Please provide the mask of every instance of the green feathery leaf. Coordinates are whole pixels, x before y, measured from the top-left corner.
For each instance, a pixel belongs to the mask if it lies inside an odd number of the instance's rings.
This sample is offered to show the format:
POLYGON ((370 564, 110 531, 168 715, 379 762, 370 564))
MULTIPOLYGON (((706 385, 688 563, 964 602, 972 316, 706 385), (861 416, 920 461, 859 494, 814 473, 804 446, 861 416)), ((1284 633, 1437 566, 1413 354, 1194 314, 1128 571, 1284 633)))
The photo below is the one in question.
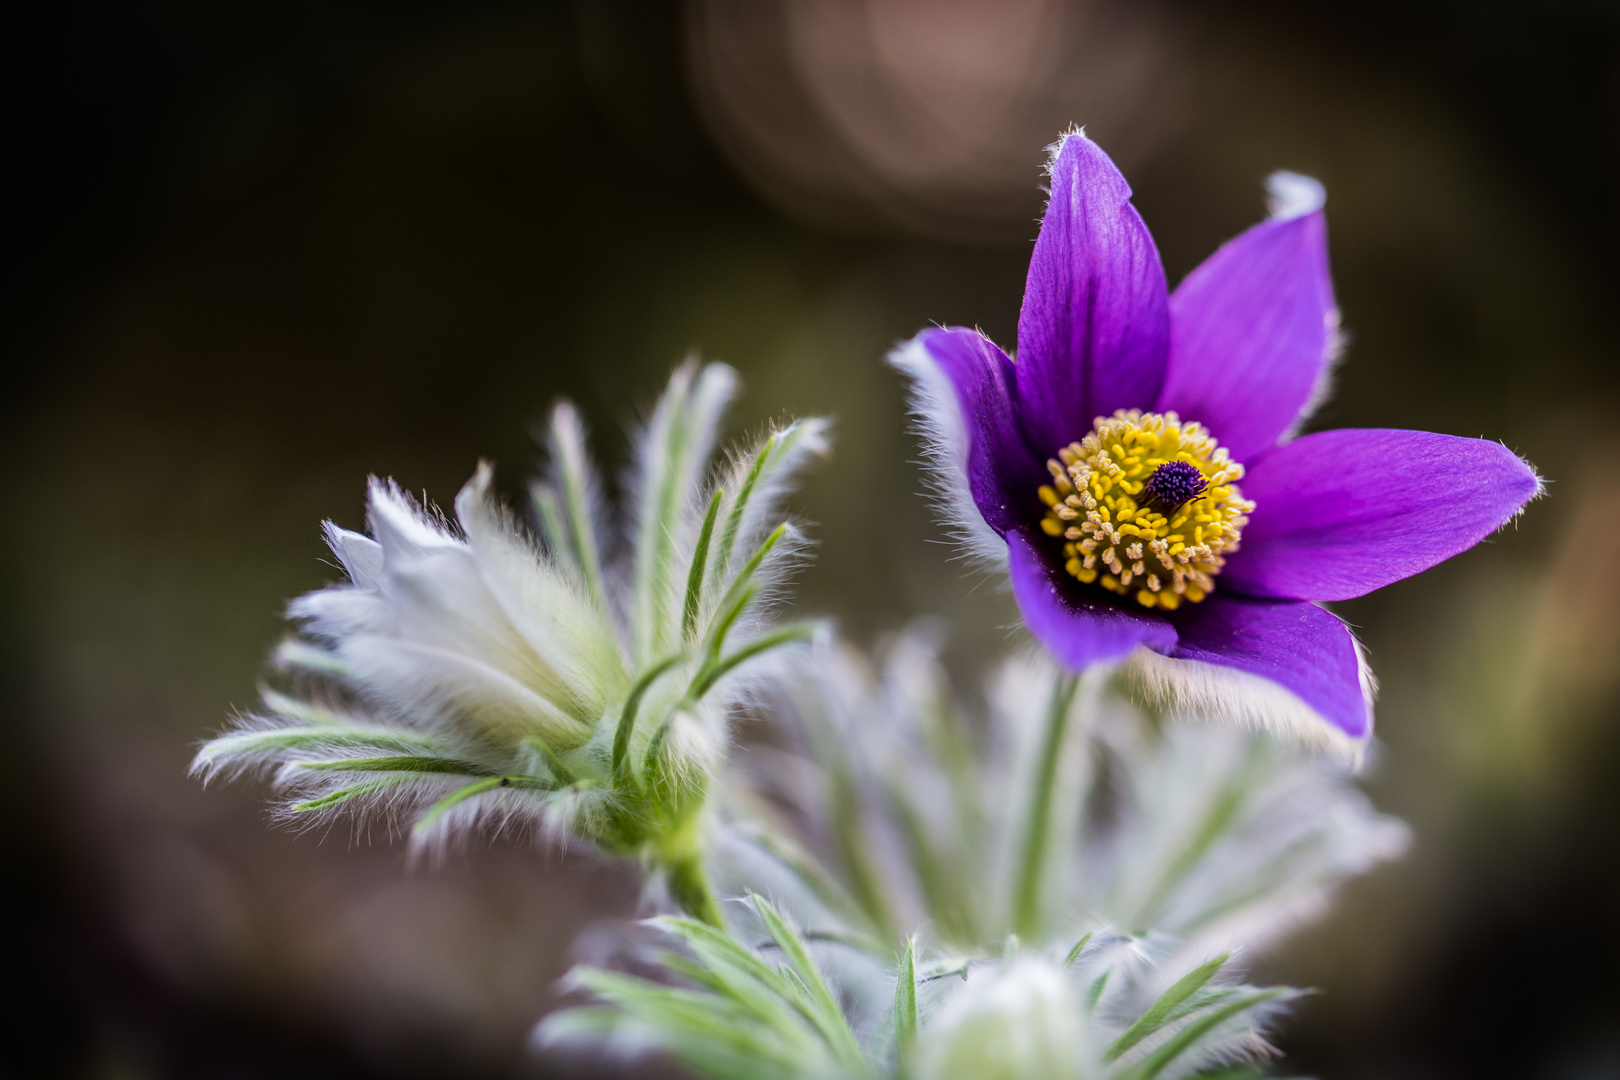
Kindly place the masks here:
POLYGON ((777 435, 773 433, 764 443, 756 455, 744 482, 737 495, 727 518, 719 551, 722 558, 720 565, 722 569, 728 566, 733 555, 741 522, 761 473, 777 443, 777 435))
POLYGON ((569 550, 588 593, 601 611, 608 611, 608 603, 590 498, 591 466, 585 440, 585 431, 577 413, 571 406, 561 404, 554 410, 551 428, 553 460, 570 541, 569 550))
POLYGON ((897 1056, 903 1066, 917 1037, 918 1025, 917 981, 915 959, 916 942, 914 937, 909 939, 897 971, 895 1001, 893 1007, 897 1056))
POLYGON ((1222 954, 1186 975, 1158 997, 1142 1015, 1108 1047, 1103 1058, 1108 1061, 1115 1060, 1150 1035, 1166 1022, 1175 1008, 1205 986, 1230 959, 1230 954, 1222 954))
POLYGON ((790 1080, 816 1072, 817 1044, 807 1038, 784 1038, 781 1030, 760 1025, 750 1011, 729 998, 710 991, 667 987, 615 972, 587 968, 576 970, 574 977, 579 984, 650 1026, 672 1053, 702 1073, 723 1080, 766 1080, 773 1077, 790 1080))
POLYGON ((723 494, 722 490, 717 489, 711 498, 692 559, 689 573, 683 613, 681 638, 683 642, 689 641, 694 633, 699 612, 712 535, 723 494))
POLYGON ((445 741, 406 732, 389 732, 368 728, 313 727, 290 727, 284 728, 240 731, 223 735, 209 742, 203 750, 209 760, 220 760, 274 752, 341 750, 407 751, 412 750, 446 751, 451 748, 445 741))
POLYGON ((1097 1004, 1105 990, 1112 974, 1112 969, 1103 971, 1087 990, 1085 1002, 1088 1010, 1095 1010, 1097 1004))
POLYGON ((689 695, 694 700, 701 699, 717 681, 739 665, 764 653, 784 645, 810 640, 816 632, 816 624, 800 623, 786 626, 760 636, 737 650, 705 666, 694 679, 689 695))
POLYGON ((405 777, 395 777, 358 783, 329 793, 323 796, 295 804, 290 808, 294 812, 301 813, 320 810, 357 798, 393 787, 399 786, 405 782, 405 777))
POLYGON ((1064 962, 1066 967, 1072 966, 1076 963, 1086 947, 1094 936, 1094 931, 1087 933, 1081 937, 1068 953, 1064 962))
POLYGON ((1285 987, 1275 987, 1245 994, 1230 1002, 1201 1015, 1178 1031, 1162 1045, 1156 1048, 1139 1062, 1120 1074, 1117 1080, 1153 1080, 1181 1055, 1216 1028, 1242 1014, 1293 992, 1285 987))
POLYGON ((446 758, 410 755, 386 756, 300 763, 302 768, 315 771, 444 773, 474 776, 487 776, 492 774, 492 770, 469 762, 446 758))
POLYGON ((734 375, 724 365, 684 365, 671 380, 647 430, 639 464, 642 488, 637 515, 632 590, 635 659, 642 664, 672 647, 680 629, 679 595, 672 595, 675 547, 684 510, 701 473, 701 466, 712 446, 720 417, 734 390, 734 375))
POLYGON ((753 904, 768 932, 790 964, 783 974, 791 974, 798 980, 811 1007, 814 1021, 836 1055, 853 1069, 864 1071, 864 1060, 840 1006, 823 980, 799 935, 767 901, 755 894, 753 904))
POLYGON ((805 1002, 799 1000, 795 989, 777 969, 771 967, 720 928, 701 920, 670 917, 659 922, 681 938, 705 966, 704 980, 712 979, 714 988, 737 998, 752 1000, 756 986, 765 988, 771 997, 771 1004, 755 1001, 752 1006, 762 1018, 785 1029, 794 1025, 791 1016, 813 1024, 817 1021, 805 1002))
POLYGON ((710 662, 718 659, 727 632, 757 593, 757 589, 752 586, 752 581, 767 556, 786 533, 788 526, 784 521, 764 540, 732 581, 719 603, 707 637, 707 651, 710 662))
POLYGON ((466 800, 489 791, 505 787, 516 787, 525 789, 547 791, 556 790, 555 786, 537 778, 517 776, 492 776, 464 786, 440 800, 421 816, 413 826, 413 833, 422 834, 447 812, 466 800))
POLYGON ((530 495, 546 550, 565 571, 577 574, 583 579, 578 556, 574 548, 571 532, 556 491, 549 484, 538 482, 531 486, 530 495))
POLYGON ((612 749, 611 767, 615 785, 625 787, 629 779, 627 765, 629 748, 641 700, 656 680, 684 658, 684 654, 675 654, 660 661, 642 673, 633 686, 626 699, 615 733, 612 749))
POLYGON ((538 736, 530 735, 523 738, 523 743, 545 766, 556 783, 564 786, 574 784, 577 778, 574 774, 559 758, 547 742, 538 736))

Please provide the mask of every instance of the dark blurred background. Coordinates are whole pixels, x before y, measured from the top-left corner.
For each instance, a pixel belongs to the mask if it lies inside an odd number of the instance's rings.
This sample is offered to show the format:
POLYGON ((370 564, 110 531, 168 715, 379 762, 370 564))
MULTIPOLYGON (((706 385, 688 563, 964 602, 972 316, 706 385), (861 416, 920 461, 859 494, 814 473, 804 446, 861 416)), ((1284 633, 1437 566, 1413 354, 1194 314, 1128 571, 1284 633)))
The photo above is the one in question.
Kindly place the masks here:
POLYGON ((1280 1035, 1294 1069, 1327 1078, 1620 1078, 1620 349, 1620 13, 1593 0, 1133 3, 1104 0, 711 0, 561 4, 143 3, 39 5, 14 13, 5 41, 8 286, 5 305, 7 508, 2 566, 7 1027, 0 1054, 5 1075, 117 1078, 582 1075, 582 1064, 528 1060, 525 1033, 551 1002, 581 926, 635 911, 638 883, 626 870, 499 843, 427 870, 381 835, 298 835, 268 827, 262 786, 200 787, 184 775, 195 742, 248 703, 286 599, 330 580, 317 522, 360 526, 364 476, 383 473, 444 502, 485 455, 514 497, 538 456, 526 432, 556 394, 578 400, 609 458, 623 460, 622 424, 654 397, 669 367, 692 347, 744 373, 737 431, 780 412, 835 415, 838 446, 800 501, 822 544, 798 601, 865 641, 922 613, 950 616, 965 680, 1008 640, 1009 603, 951 563, 925 508, 886 348, 931 321, 976 324, 1010 346, 1036 217, 1042 146, 1078 121, 1126 168, 1173 280, 1262 213, 1261 180, 1277 167, 1313 173, 1328 186, 1334 269, 1352 345, 1320 424, 1412 427, 1504 439, 1552 479, 1551 496, 1486 547, 1340 611, 1359 626, 1384 682, 1373 798, 1416 828, 1410 857, 1354 885, 1334 915, 1260 963, 1257 975, 1325 988, 1280 1035))

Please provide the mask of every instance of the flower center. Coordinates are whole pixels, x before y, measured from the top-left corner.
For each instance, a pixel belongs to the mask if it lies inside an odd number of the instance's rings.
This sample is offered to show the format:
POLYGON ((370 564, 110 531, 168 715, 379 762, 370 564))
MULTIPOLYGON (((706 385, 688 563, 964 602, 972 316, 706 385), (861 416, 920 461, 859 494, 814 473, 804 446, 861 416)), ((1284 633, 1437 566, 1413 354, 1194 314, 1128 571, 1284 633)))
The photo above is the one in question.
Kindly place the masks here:
POLYGON ((1048 464, 1054 482, 1038 491, 1048 509, 1040 524, 1048 535, 1062 539, 1066 572, 1085 584, 1096 583, 1117 594, 1135 597, 1143 606, 1175 610, 1183 601, 1200 602, 1212 591, 1227 554, 1235 550, 1254 503, 1244 500, 1235 483, 1245 473, 1198 423, 1182 423, 1177 414, 1119 410, 1113 417, 1099 417, 1090 435, 1060 450, 1048 464))

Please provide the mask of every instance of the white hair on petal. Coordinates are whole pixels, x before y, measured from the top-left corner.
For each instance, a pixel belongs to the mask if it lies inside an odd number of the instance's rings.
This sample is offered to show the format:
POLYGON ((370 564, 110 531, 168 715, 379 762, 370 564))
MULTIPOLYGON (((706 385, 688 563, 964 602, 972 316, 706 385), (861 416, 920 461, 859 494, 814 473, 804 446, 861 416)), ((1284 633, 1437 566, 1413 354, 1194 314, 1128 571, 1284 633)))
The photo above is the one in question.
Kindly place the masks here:
POLYGON ((455 501, 457 518, 474 553, 481 580, 519 637, 555 671, 576 702, 571 711, 583 718, 599 715, 608 697, 626 690, 623 660, 613 633, 577 580, 544 558, 533 540, 492 497, 492 466, 483 461, 455 501))
MULTIPOLYGON (((303 810, 295 809, 290 801, 272 809, 272 818, 300 833, 333 827, 340 820, 349 819, 354 837, 368 835, 374 826, 381 824, 389 837, 408 833, 410 819, 453 786, 446 777, 413 778, 397 774, 389 777, 380 776, 371 781, 371 790, 344 800, 342 804, 303 810)), ((278 790, 295 791, 300 795, 315 798, 333 793, 347 784, 334 779, 295 785, 292 778, 284 774, 275 778, 274 785, 278 790)), ((305 774, 297 780, 302 781, 322 774, 305 774)))
MULTIPOLYGON (((561 491, 572 481, 580 486, 585 503, 586 521, 578 524, 587 540, 598 540, 610 534, 609 517, 603 493, 602 480, 589 453, 589 438, 586 426, 576 407, 568 400, 555 403, 545 437, 550 465, 545 479, 561 491)), ((607 553, 598 552, 598 559, 607 553)))
POLYGON ((1337 370, 1349 344, 1349 333, 1342 327, 1340 310, 1335 306, 1327 311, 1324 317, 1326 340, 1323 365, 1305 402, 1294 420, 1278 441, 1285 444, 1297 437, 1319 408, 1332 397, 1336 387, 1337 370))
POLYGON ((908 407, 914 419, 913 427, 922 440, 922 452, 933 502, 944 520, 948 534, 959 543, 973 561, 993 570, 1007 566, 1007 543, 985 522, 972 497, 968 482, 967 466, 972 440, 954 388, 922 343, 914 338, 891 351, 887 362, 910 380, 908 407))
POLYGON ((469 848, 476 841, 484 841, 505 835, 556 852, 576 845, 583 823, 601 816, 601 805, 608 796, 599 791, 582 791, 570 788, 555 792, 536 792, 515 787, 498 787, 461 802, 424 827, 419 825, 409 831, 412 859, 437 866, 455 852, 469 848))
POLYGON ((1372 669, 1366 648, 1352 632, 1351 637, 1356 656, 1358 668, 1358 680, 1369 715, 1369 729, 1362 742, 1363 747, 1372 735, 1372 721, 1374 707, 1379 691, 1379 685, 1376 675, 1372 669))
POLYGON ((694 355, 678 368, 644 427, 636 434, 632 466, 624 480, 633 505, 632 562, 628 607, 633 638, 630 652, 638 663, 650 663, 674 644, 680 630, 680 604, 686 582, 674 571, 681 551, 691 549, 701 518, 700 501, 705 492, 705 474, 718 437, 720 423, 737 387, 736 371, 722 363, 700 365, 694 355))
POLYGON ((271 667, 282 672, 319 675, 331 678, 344 678, 348 673, 347 668, 331 650, 297 638, 288 638, 278 645, 272 654, 271 667))
POLYGON ((1514 522, 1528 510, 1530 503, 1540 499, 1547 495, 1549 481, 1538 472, 1531 462, 1504 442, 1498 441, 1498 445, 1516 457, 1535 478, 1536 482, 1536 489, 1526 501, 1498 530, 1505 529, 1507 525, 1514 522))
POLYGON ((409 495, 392 479, 383 480, 373 476, 368 481, 368 522, 376 540, 388 554, 397 557, 463 547, 459 539, 452 535, 441 518, 432 514, 409 495))
POLYGON ((366 536, 340 527, 329 520, 321 525, 328 544, 340 561, 345 571, 355 585, 364 588, 373 588, 383 568, 384 550, 380 544, 366 536))
POLYGON ((286 689, 263 688, 263 709, 234 717, 228 729, 199 747, 192 770, 202 778, 270 772, 283 796, 281 818, 317 828, 349 815, 362 828, 385 821, 390 831, 413 822, 413 850, 432 855, 475 835, 518 830, 548 841, 585 840, 622 855, 657 851, 663 832, 686 828, 729 750, 729 724, 735 713, 757 699, 814 624, 802 623, 768 636, 764 613, 806 544, 791 526, 764 552, 796 473, 826 446, 826 422, 813 419, 775 426, 752 455, 733 455, 729 468, 711 466, 720 423, 737 381, 730 367, 691 361, 677 370, 638 439, 631 506, 633 551, 615 551, 578 414, 564 403, 551 412, 551 476, 540 483, 536 509, 547 542, 524 528, 494 495, 492 467, 483 461, 455 499, 453 519, 386 479, 369 480, 368 537, 327 522, 323 532, 347 577, 288 605, 302 632, 275 653, 286 689), (676 792, 666 797, 624 787, 624 762, 642 762, 659 731, 676 792), (720 533, 728 556, 694 567, 711 497, 728 510, 720 533), (617 740, 632 701, 640 708, 625 745, 617 740))
POLYGON ((718 438, 719 426, 737 388, 737 373, 726 364, 715 362, 700 365, 695 355, 680 365, 644 426, 635 433, 633 465, 625 475, 625 486, 637 508, 634 527, 639 535, 662 528, 659 505, 648 500, 667 484, 677 507, 685 510, 698 501, 703 475, 718 438))
POLYGON ((389 714, 410 718, 422 726, 437 729, 464 727, 477 736, 518 741, 524 734, 537 734, 567 749, 582 744, 590 732, 589 726, 519 678, 479 658, 445 648, 419 642, 368 636, 349 639, 342 656, 357 679, 366 682, 370 696, 383 705, 389 714))
POLYGON ((1051 187, 1049 182, 1055 173, 1061 152, 1071 138, 1087 138, 1084 125, 1072 124, 1060 134, 1057 139, 1045 147, 1046 158, 1042 167, 1042 173, 1048 182, 1042 184, 1041 188, 1048 196, 1048 201, 1043 206, 1043 216, 1050 206, 1051 187))
POLYGON ((325 641, 335 642, 357 634, 386 632, 390 618, 387 604, 379 596, 375 588, 339 585, 312 592, 296 599, 288 605, 288 617, 305 623, 305 632, 325 641))
MULTIPOLYGON (((1132 688, 1150 703, 1171 710, 1179 719, 1208 718, 1266 729, 1315 749, 1333 751, 1359 765, 1371 732, 1361 739, 1351 739, 1288 689, 1261 676, 1225 666, 1194 660, 1169 658, 1140 646, 1124 664, 1122 671, 1132 688)), ((1377 685, 1359 642, 1355 642, 1360 688, 1370 716, 1377 685)))

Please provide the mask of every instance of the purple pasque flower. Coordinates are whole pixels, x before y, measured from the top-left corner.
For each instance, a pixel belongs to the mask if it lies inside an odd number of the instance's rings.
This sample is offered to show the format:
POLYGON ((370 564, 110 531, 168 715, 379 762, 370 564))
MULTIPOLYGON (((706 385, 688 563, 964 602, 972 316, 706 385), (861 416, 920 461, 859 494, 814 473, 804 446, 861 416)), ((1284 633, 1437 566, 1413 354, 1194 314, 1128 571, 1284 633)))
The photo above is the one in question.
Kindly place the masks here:
POLYGON ((1291 438, 1321 396, 1337 344, 1337 318, 1327 260, 1322 188, 1292 173, 1272 177, 1273 216, 1227 243, 1169 293, 1157 251, 1122 175, 1097 145, 1075 130, 1055 143, 1049 165, 1051 198, 1035 245, 1019 324, 1016 362, 983 335, 966 328, 932 328, 897 350, 891 360, 914 381, 914 399, 947 513, 972 552, 1006 568, 1028 629, 1070 669, 1127 656, 1143 688, 1156 697, 1355 746, 1371 735, 1372 679, 1350 630, 1318 603, 1357 597, 1466 551, 1515 516, 1541 489, 1537 474, 1500 443, 1414 431, 1347 429, 1291 438))

